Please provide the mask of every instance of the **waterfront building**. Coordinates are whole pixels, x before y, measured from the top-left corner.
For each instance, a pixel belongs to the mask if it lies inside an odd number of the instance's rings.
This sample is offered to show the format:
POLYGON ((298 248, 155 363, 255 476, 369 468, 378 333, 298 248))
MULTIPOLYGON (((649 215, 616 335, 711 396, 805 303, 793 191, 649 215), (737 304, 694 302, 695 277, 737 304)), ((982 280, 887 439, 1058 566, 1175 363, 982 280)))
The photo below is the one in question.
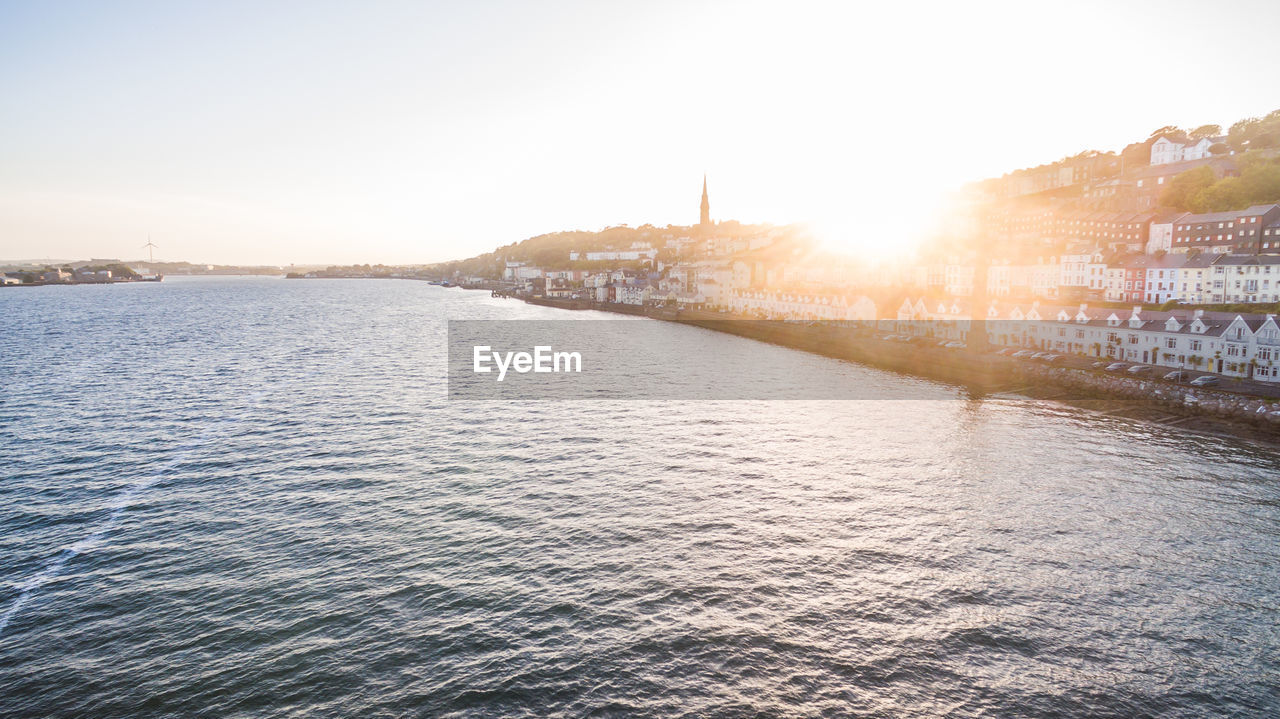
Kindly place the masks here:
MULTIPOLYGON (((1058 305, 1034 301, 1028 304, 1001 304, 995 300, 982 312, 991 345, 1026 348, 1175 369, 1195 370, 1267 382, 1280 382, 1280 330, 1275 315, 1215 312, 1201 310, 1147 311, 1136 305, 1130 310, 1058 305)), ((907 299, 903 301, 892 327, 896 332, 934 337, 942 336, 966 341, 972 317, 968 309, 957 300, 907 299)))
POLYGON ((673 305, 685 308, 697 309, 706 306, 708 300, 698 292, 689 292, 676 289, 660 289, 650 294, 649 304, 664 305, 673 305))
POLYGON ((570 299, 578 289, 576 285, 563 278, 550 278, 546 280, 544 295, 549 298, 562 299, 570 299))

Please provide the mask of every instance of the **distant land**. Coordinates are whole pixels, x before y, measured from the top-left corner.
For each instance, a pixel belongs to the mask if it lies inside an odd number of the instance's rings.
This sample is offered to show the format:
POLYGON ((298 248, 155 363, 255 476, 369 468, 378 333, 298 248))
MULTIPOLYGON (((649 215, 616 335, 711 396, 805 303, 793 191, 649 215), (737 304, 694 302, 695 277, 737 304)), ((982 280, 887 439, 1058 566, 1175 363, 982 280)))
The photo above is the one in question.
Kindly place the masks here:
POLYGON ((323 264, 278 266, 268 265, 233 265, 198 263, 182 261, 159 261, 92 258, 83 260, 43 259, 17 260, 0 260, 0 273, 27 273, 61 269, 71 271, 87 267, 125 266, 140 274, 181 275, 281 275, 291 271, 308 271, 327 266, 323 264))

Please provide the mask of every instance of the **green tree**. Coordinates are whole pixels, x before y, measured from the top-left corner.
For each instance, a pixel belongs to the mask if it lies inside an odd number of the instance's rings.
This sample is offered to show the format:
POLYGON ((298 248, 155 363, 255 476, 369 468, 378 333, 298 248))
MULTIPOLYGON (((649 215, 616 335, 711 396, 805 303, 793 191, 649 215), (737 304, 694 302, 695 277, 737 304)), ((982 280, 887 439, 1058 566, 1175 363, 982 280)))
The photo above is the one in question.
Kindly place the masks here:
POLYGON ((1153 140, 1158 139, 1161 135, 1166 136, 1176 141, 1186 138, 1186 132, 1178 127, 1172 125, 1168 125, 1157 129, 1150 134, 1148 139, 1153 140))
POLYGON ((1258 118, 1245 118, 1234 123, 1228 130, 1228 138, 1227 143, 1234 149, 1238 151, 1246 148, 1253 137, 1258 131, 1263 121, 1258 118))
POLYGON ((1218 212, 1222 211, 1244 209, 1250 205, 1249 196, 1244 180, 1239 177, 1227 177, 1201 190, 1192 196, 1188 204, 1188 209, 1196 213, 1218 212))
POLYGON ((1277 132, 1267 130, 1257 134, 1249 141, 1249 149, 1267 149, 1276 147, 1280 142, 1277 132))
POLYGON ((1215 184, 1217 178, 1211 167, 1201 166, 1174 176, 1167 187, 1160 196, 1160 205, 1190 211, 1192 199, 1200 193, 1215 184))
POLYGON ((1121 152, 1121 162, 1127 168, 1131 169, 1149 164, 1150 160, 1150 147, 1153 140, 1149 140, 1145 142, 1128 144, 1121 152))
POLYGON ((1220 125, 1212 124, 1206 124, 1191 130, 1189 134, 1190 139, 1196 140, 1207 137, 1214 137, 1222 134, 1222 129, 1220 125))

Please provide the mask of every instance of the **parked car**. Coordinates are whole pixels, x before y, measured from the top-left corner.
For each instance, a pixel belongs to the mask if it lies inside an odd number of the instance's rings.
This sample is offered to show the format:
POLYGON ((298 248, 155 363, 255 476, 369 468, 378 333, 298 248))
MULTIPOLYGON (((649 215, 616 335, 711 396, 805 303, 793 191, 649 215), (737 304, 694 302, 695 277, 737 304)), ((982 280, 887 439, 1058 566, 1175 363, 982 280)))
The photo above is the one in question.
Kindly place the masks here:
POLYGON ((1107 367, 1108 363, 1103 361, 1096 361, 1091 364, 1091 369, 1103 369, 1107 367))
POLYGON ((1001 349, 996 352, 997 355, 1008 356, 1014 354, 1013 348, 1006 347, 1001 349))
POLYGON ((1163 375, 1163 380, 1167 381, 1180 383, 1187 380, 1187 375, 1181 371, 1173 371, 1163 375))
POLYGON ((1202 375, 1190 381, 1190 385, 1198 387, 1209 387, 1219 385, 1221 381, 1218 377, 1211 375, 1202 375))
POLYGON ((1150 375, 1152 372, 1152 367, 1141 365, 1136 365, 1131 367, 1126 371, 1130 374, 1139 375, 1150 375))
POLYGON ((1055 354, 1049 354, 1042 358, 1042 361, 1053 364, 1054 363, 1059 363, 1065 358, 1061 355, 1055 354))
POLYGON ((1116 362, 1106 366, 1104 370, 1108 372, 1119 372, 1124 370, 1128 366, 1126 363, 1116 362))
POLYGON ((1030 350, 1022 350, 1015 352, 1012 356, 1016 358, 1026 358, 1030 357, 1035 353, 1030 350))
POLYGON ((963 348, 966 346, 965 343, 958 341, 952 341, 945 343, 944 347, 951 348, 963 348))

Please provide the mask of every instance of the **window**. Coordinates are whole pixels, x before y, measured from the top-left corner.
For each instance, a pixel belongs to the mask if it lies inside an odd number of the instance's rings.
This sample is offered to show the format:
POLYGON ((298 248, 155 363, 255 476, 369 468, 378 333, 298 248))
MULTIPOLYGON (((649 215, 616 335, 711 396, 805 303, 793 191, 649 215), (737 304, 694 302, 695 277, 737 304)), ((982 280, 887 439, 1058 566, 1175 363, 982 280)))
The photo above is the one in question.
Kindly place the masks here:
POLYGON ((1177 340, 1174 338, 1166 338, 1166 347, 1169 349, 1176 349, 1177 345, 1177 340))
POLYGON ((1191 340, 1190 347, 1191 351, 1200 351, 1202 348, 1202 341, 1198 340, 1191 340))

